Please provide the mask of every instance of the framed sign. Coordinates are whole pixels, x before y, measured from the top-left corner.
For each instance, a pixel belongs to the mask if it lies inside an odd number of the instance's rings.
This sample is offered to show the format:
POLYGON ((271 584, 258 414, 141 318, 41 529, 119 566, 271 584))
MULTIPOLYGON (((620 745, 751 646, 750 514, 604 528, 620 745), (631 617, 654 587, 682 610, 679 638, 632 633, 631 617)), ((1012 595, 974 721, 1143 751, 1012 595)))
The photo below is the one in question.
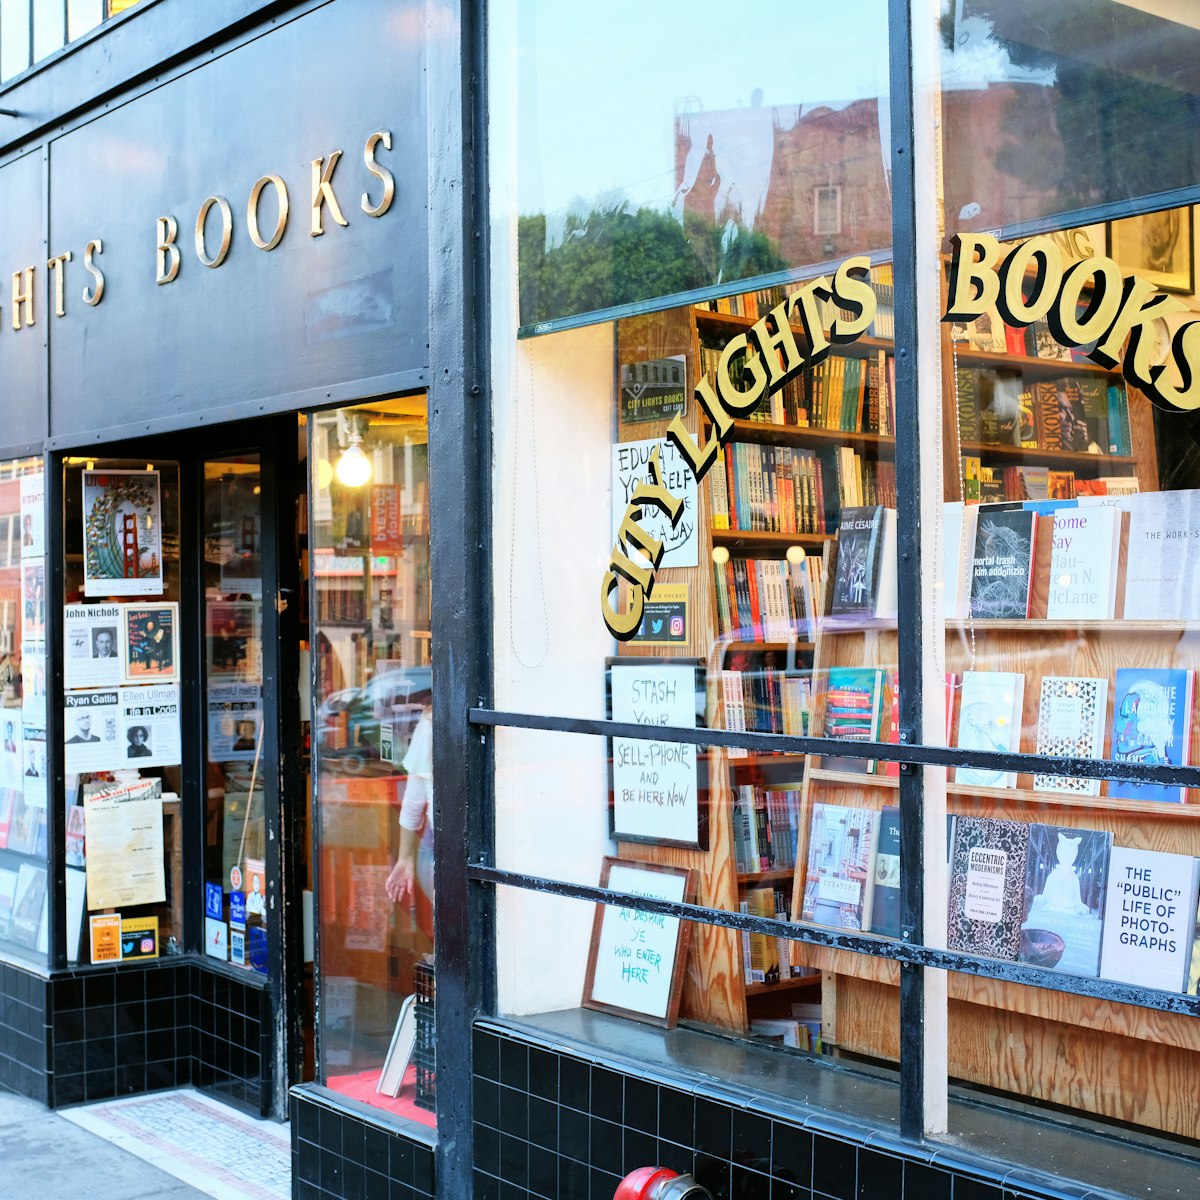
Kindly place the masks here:
MULTIPOLYGON (((663 740, 614 737, 609 744, 611 835, 618 840, 705 850, 708 845, 708 790, 707 761, 697 745, 663 740)), ((705 672, 702 660, 631 657, 607 659, 608 714, 613 720, 651 726, 704 727, 706 707, 705 672)))
POLYGON ((1164 292, 1191 294, 1195 290, 1193 246, 1193 209, 1186 207, 1135 216, 1111 222, 1108 227, 1108 253, 1125 272, 1133 272, 1164 292))
MULTIPOLYGON (((671 1028, 677 1019, 692 923, 677 918, 597 903, 582 1002, 584 1006, 671 1028)), ((677 902, 689 901, 693 895, 694 873, 691 869, 608 858, 604 858, 599 886, 638 895, 677 902)))

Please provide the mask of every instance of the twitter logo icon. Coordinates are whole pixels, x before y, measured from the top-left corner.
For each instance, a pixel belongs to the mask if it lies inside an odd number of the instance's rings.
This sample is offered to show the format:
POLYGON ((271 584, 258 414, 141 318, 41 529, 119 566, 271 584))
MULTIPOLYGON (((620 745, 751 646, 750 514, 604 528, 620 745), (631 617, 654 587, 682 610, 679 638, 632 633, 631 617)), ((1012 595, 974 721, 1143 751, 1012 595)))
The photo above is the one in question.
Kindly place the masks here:
POLYGON ((651 627, 652 634, 657 634, 661 633, 663 626, 663 620, 660 618, 653 621, 651 627))

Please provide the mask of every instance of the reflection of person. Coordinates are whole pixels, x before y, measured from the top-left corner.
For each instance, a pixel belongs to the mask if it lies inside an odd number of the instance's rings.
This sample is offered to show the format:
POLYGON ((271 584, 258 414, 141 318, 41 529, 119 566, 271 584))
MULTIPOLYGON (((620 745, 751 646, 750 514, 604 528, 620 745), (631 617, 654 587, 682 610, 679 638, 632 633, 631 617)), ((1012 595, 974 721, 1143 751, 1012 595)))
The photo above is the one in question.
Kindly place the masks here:
POLYGON ((36 756, 36 752, 32 746, 28 752, 27 760, 28 766, 24 773, 25 777, 40 777, 41 774, 38 768, 36 756))
POLYGON ((262 881, 259 873, 253 873, 250 892, 246 894, 245 909, 247 917, 257 916, 265 919, 266 908, 265 903, 265 897, 262 890, 262 881))
POLYGON ((77 733, 67 740, 67 744, 92 743, 101 741, 100 737, 91 732, 92 716, 90 712, 85 711, 78 714, 76 721, 77 733))
POLYGON ((400 813, 400 845, 397 860, 385 883, 385 891, 393 902, 400 903, 408 899, 417 900, 417 887, 422 894, 422 908, 433 901, 434 887, 432 839, 432 813, 433 791, 432 764, 432 712, 427 706, 419 719, 402 765, 407 773, 406 785, 400 813))
POLYGON ((127 750, 127 758, 142 757, 152 756, 152 751, 148 743, 148 730, 143 725, 134 725, 127 730, 127 737, 130 744, 127 750))
POLYGON ((95 647, 93 657, 99 659, 107 659, 116 656, 114 647, 115 639, 114 631, 110 628, 100 628, 95 631, 93 642, 95 647))
POLYGON ((4 751, 8 753, 16 753, 14 722, 8 721, 5 726, 4 751))

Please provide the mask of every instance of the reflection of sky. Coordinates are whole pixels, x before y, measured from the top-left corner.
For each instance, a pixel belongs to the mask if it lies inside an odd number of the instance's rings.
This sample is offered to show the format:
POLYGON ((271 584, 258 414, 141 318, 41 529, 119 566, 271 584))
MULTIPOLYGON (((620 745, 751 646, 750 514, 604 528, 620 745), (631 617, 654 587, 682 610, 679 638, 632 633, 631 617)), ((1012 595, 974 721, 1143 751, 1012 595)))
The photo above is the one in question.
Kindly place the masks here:
MULTIPOLYGON (((799 3, 765 9, 753 16, 721 0, 613 0, 603 5, 575 5, 556 0, 522 0, 520 24, 520 156, 518 211, 523 214, 558 212, 612 199, 669 211, 675 199, 675 120, 678 113, 752 108, 756 99, 764 110, 761 119, 747 112, 751 132, 774 106, 784 106, 795 118, 799 107, 887 96, 887 14, 884 0, 842 0, 837 4, 799 3)), ((746 171, 754 173, 753 137, 746 148, 746 171)))

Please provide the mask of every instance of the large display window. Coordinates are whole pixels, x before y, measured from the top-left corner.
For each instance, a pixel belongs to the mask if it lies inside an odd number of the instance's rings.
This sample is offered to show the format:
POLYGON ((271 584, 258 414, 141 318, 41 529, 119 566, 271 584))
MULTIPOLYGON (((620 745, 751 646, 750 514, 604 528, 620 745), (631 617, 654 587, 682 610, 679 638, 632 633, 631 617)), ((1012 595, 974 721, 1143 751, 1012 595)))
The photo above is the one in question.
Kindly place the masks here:
MULTIPOLYGON (((913 103, 917 170, 908 171, 856 76, 788 123, 774 110, 756 162, 771 187, 754 207, 753 235, 790 247, 771 267, 719 270, 710 281, 620 274, 627 291, 573 297, 550 286, 556 261, 572 261, 572 279, 589 281, 585 261, 609 284, 622 240, 592 239, 583 201, 556 224, 536 208, 551 179, 604 161, 613 229, 646 209, 625 205, 620 182, 641 177, 596 153, 587 165, 551 153, 559 54, 575 38, 602 36, 585 20, 528 5, 500 45, 530 48, 513 112, 493 107, 496 869, 517 886, 498 892, 499 1009, 523 1015, 579 1005, 604 937, 583 908, 534 894, 551 890, 637 913, 639 896, 664 900, 671 871, 685 873, 677 901, 709 909, 711 924, 697 922, 685 949, 677 1020, 804 1046, 799 1014, 816 1012, 821 1051, 900 1066, 909 1132, 942 1133, 947 1086, 988 1089, 1183 1138, 1196 1120, 1187 1085, 1198 1004, 1200 845, 1193 839, 1200 368, 1190 120, 1186 120, 1193 24, 1116 3, 1065 5, 1053 20, 1022 4, 914 5, 915 102, 899 87, 889 107, 891 128, 913 103), (926 987, 924 1040, 899 1035, 903 964, 926 987), (881 148, 896 258, 872 226, 880 201, 865 165, 881 148), (529 948, 552 912, 557 937, 528 972, 529 948), (1165 165, 1150 167, 1160 122, 1165 165), (786 947, 773 958, 763 944, 774 936, 786 947)), ((694 197, 700 182, 725 199, 727 247, 751 229, 746 162, 722 155, 722 132, 734 129, 749 143, 759 103, 731 60, 711 73, 745 92, 738 113, 708 114, 707 92, 676 108, 674 175, 661 154, 663 193, 694 197)))
POLYGON ((311 647, 314 713, 313 744, 319 910, 317 925, 320 1002, 318 1081, 348 1096, 421 1123, 433 1124, 432 1010, 434 978, 432 906, 434 897, 433 830, 431 603, 427 401, 414 395, 310 415, 311 487, 309 555, 311 647))
POLYGON ((0 955, 45 962, 48 948, 47 828, 48 792, 46 753, 46 624, 44 476, 41 459, 28 458, 0 462, 0 955))

